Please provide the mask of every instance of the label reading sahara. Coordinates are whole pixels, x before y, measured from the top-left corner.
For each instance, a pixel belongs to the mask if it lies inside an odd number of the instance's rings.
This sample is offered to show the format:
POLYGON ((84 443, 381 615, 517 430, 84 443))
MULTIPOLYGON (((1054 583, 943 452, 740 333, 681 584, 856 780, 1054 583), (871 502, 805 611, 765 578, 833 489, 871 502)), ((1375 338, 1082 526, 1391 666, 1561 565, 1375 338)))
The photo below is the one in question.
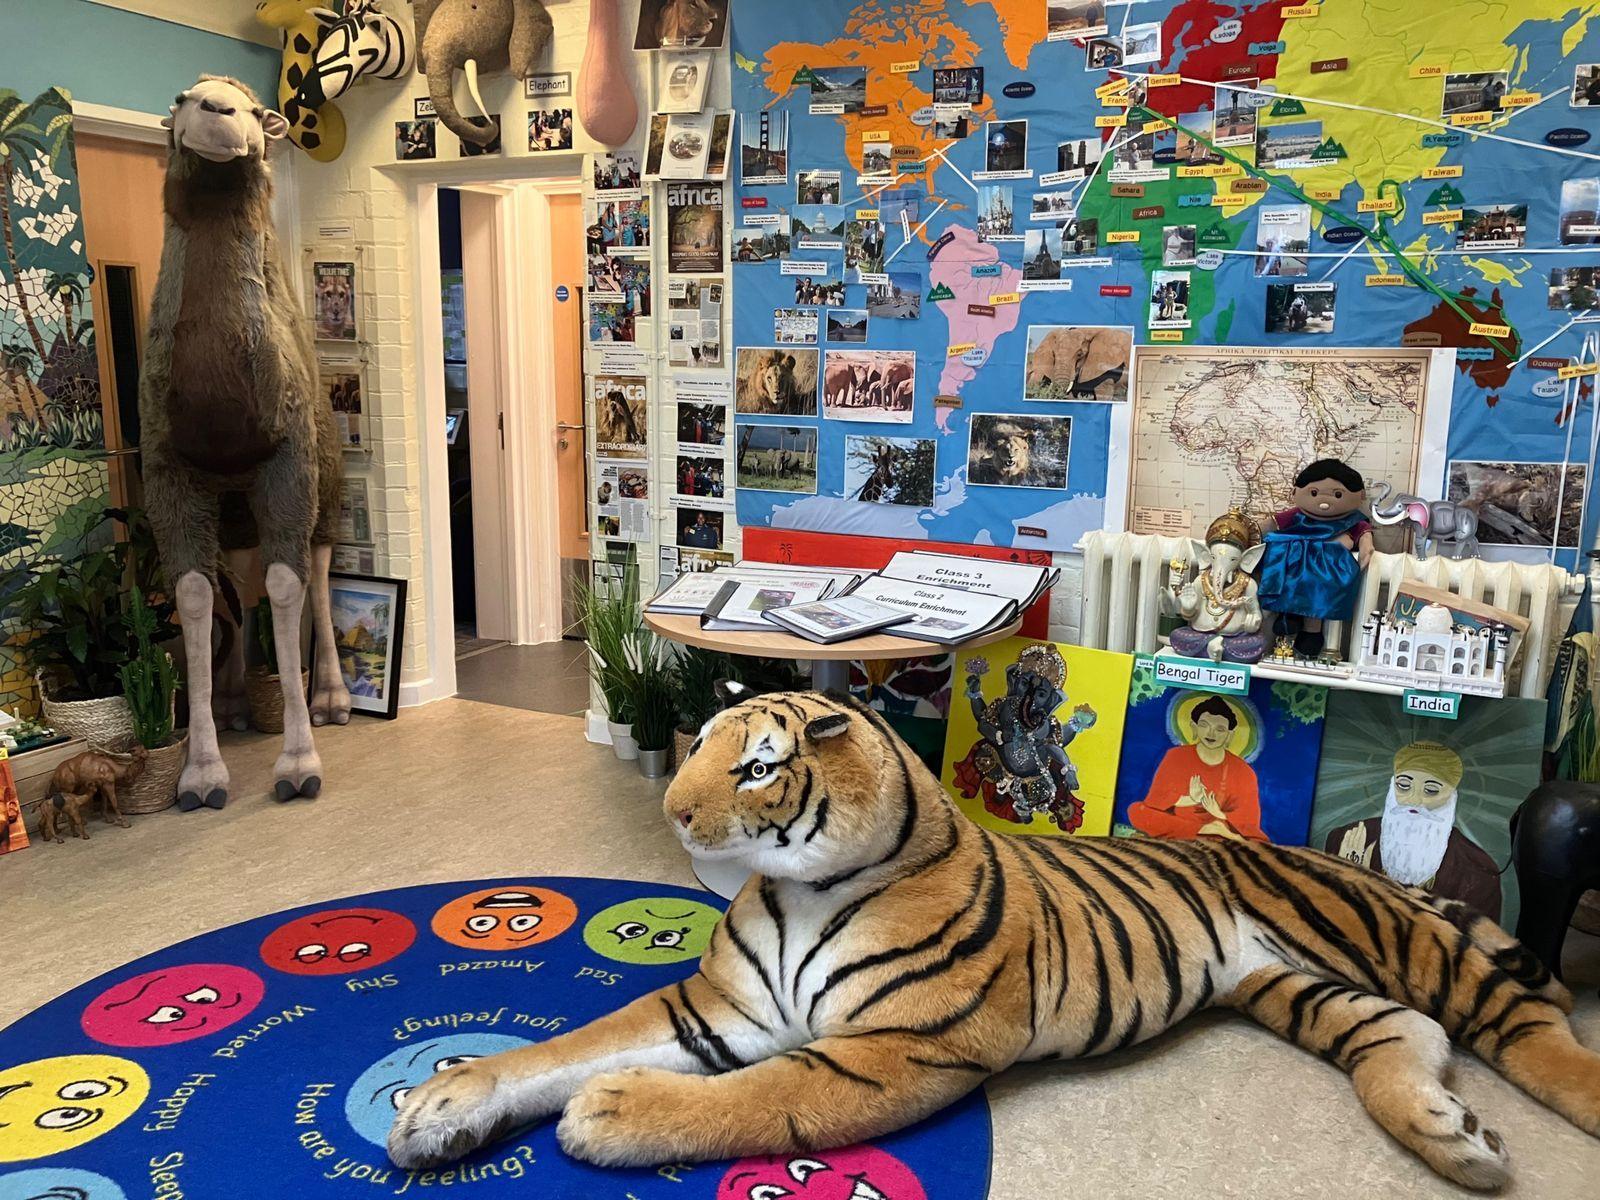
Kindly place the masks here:
POLYGON ((1161 655, 1152 659, 1155 682, 1180 689, 1210 691, 1236 695, 1248 694, 1251 674, 1250 666, 1245 665, 1213 662, 1206 660, 1161 655))
POLYGON ((1459 693, 1437 693, 1406 689, 1402 696, 1402 710, 1408 714, 1434 718, 1456 720, 1459 714, 1460 698, 1459 693))

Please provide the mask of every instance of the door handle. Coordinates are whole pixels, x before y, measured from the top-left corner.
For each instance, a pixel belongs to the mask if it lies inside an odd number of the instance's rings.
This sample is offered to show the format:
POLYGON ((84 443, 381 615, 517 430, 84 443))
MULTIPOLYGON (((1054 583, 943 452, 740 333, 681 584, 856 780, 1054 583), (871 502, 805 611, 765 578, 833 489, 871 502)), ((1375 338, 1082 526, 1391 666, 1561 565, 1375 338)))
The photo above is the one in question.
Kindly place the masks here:
POLYGON ((583 430, 586 426, 582 423, 575 423, 557 422, 555 426, 557 430, 583 430))

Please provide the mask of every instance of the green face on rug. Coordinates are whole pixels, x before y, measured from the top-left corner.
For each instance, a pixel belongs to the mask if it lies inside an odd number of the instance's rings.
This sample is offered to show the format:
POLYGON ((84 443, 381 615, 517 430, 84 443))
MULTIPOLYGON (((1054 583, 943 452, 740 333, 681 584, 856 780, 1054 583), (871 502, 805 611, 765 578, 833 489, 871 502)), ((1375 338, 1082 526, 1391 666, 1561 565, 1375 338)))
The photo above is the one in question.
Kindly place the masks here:
POLYGON ((625 963, 642 965, 676 963, 698 958, 704 953, 721 913, 707 904, 664 897, 635 899, 603 909, 588 921, 583 932, 584 940, 591 949, 608 958, 625 963))

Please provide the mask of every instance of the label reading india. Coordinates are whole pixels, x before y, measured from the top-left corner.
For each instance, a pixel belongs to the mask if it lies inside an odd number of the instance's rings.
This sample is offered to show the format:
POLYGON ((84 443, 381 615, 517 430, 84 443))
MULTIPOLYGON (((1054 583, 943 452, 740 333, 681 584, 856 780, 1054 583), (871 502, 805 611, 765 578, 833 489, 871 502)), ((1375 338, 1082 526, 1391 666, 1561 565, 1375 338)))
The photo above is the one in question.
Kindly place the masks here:
POLYGON ((1474 322, 1469 325, 1469 334, 1474 336, 1497 337, 1509 337, 1511 333, 1510 327, 1505 325, 1474 322))
POLYGON ((1437 693, 1406 689, 1402 696, 1402 709, 1407 714, 1443 719, 1457 719, 1459 714, 1460 695, 1456 693, 1437 693))
POLYGON ((1162 655, 1153 659, 1155 682, 1180 689, 1211 691, 1237 695, 1248 694, 1251 672, 1249 666, 1162 655))

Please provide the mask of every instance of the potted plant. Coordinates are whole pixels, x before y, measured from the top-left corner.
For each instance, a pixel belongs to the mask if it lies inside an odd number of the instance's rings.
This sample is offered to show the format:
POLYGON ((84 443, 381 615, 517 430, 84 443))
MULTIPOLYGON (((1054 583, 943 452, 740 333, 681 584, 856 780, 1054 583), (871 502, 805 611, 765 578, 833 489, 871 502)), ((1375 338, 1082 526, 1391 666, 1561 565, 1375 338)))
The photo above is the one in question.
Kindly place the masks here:
POLYGON ((604 700, 612 747, 618 759, 626 761, 637 758, 637 745, 632 736, 634 689, 634 678, 627 665, 628 642, 641 627, 637 566, 631 559, 625 564, 621 582, 580 584, 577 593, 577 604, 588 647, 588 671, 604 700))
POLYGON ((633 703, 633 736, 638 746, 639 771, 644 777, 654 779, 664 777, 668 772, 676 715, 676 687, 670 654, 665 643, 649 630, 640 628, 635 630, 625 646, 625 660, 632 679, 633 703))
POLYGON ((157 620, 138 588, 132 591, 128 625, 135 642, 134 656, 119 671, 131 715, 135 741, 146 753, 143 770, 129 783, 127 794, 118 798, 123 813, 153 813, 174 804, 178 780, 187 760, 187 730, 174 731, 175 698, 179 685, 176 668, 168 651, 152 644, 152 637, 158 630, 157 620))
MULTIPOLYGON (((278 664, 270 599, 264 596, 258 602, 252 614, 252 623, 260 661, 245 672, 245 691, 252 726, 262 733, 282 733, 284 729, 284 703, 278 664)), ((308 679, 308 668, 301 671, 302 691, 308 679)), ((241 627, 237 636, 244 636, 241 627)))
POLYGON ((736 666, 731 656, 721 652, 690 646, 679 646, 677 650, 673 682, 676 714, 676 727, 674 731, 675 761, 681 764, 700 729, 718 709, 719 701, 714 690, 717 681, 737 678, 736 666))

